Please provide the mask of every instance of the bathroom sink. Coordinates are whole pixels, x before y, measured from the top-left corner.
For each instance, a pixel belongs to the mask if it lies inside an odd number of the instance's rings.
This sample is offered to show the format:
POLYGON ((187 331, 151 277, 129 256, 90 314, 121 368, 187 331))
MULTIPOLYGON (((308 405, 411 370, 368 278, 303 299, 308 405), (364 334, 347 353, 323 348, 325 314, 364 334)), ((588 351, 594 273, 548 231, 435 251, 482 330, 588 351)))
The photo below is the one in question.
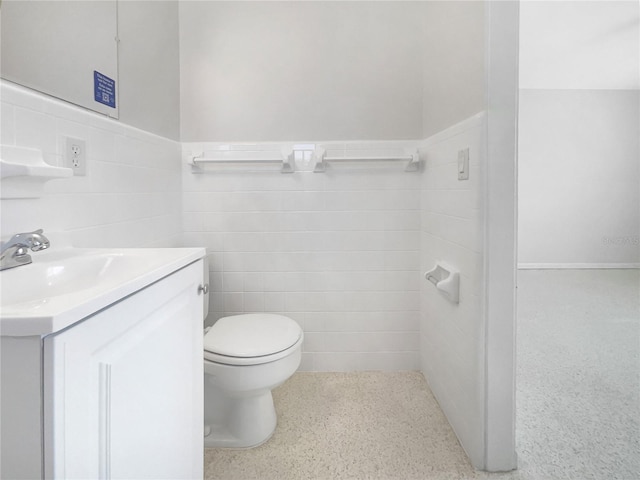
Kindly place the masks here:
POLYGON ((43 335, 58 331, 141 289, 204 256, 204 248, 158 248, 102 249, 53 248, 32 254, 33 263, 0 272, 0 333, 4 336, 43 335))

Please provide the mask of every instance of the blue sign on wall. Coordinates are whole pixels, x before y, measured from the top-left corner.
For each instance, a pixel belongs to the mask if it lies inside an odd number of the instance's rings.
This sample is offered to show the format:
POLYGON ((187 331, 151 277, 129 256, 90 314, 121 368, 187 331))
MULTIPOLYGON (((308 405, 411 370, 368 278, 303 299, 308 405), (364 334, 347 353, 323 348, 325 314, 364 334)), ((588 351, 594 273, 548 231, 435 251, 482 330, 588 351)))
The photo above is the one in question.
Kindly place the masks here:
POLYGON ((115 91, 115 81, 112 79, 94 70, 94 100, 113 108, 116 108, 115 91))

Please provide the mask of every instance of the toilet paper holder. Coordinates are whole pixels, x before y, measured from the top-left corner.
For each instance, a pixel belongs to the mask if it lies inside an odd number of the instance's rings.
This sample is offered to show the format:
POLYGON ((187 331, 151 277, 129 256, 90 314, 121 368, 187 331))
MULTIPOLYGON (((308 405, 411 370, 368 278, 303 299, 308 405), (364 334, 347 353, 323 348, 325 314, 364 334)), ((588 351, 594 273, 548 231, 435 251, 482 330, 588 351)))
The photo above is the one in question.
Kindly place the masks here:
POLYGON ((425 278, 429 281, 453 303, 459 303, 459 271, 456 270, 441 262, 437 262, 435 267, 424 274, 425 278))

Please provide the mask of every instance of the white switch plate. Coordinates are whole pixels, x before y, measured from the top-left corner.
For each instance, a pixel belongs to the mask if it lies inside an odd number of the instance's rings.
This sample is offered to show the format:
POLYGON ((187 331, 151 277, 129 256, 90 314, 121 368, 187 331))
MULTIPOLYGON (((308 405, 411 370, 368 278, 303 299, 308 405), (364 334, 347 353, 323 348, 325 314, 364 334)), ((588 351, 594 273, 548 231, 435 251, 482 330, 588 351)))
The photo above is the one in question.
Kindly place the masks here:
POLYGON ((458 158, 457 162, 458 166, 458 180, 469 180, 469 148, 458 151, 458 158))
POLYGON ((72 168, 74 176, 86 176, 86 142, 80 139, 69 137, 65 137, 65 167, 72 168))

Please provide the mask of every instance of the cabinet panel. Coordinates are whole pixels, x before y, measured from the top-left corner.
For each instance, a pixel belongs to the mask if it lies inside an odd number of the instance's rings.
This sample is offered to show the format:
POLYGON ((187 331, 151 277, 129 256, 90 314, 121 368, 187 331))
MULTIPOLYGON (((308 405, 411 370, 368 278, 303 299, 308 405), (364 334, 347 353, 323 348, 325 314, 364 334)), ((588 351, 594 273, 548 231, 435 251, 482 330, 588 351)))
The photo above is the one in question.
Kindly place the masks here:
POLYGON ((41 387, 42 344, 40 336, 16 337, 1 336, 0 344, 0 479, 29 480, 40 478, 42 473, 42 442, 41 387))
POLYGON ((44 346, 45 388, 45 478, 114 478, 159 479, 202 478, 203 431, 202 350, 202 296, 198 296, 198 287, 202 281, 202 265, 201 260, 171 275, 63 332, 46 338, 44 346))

